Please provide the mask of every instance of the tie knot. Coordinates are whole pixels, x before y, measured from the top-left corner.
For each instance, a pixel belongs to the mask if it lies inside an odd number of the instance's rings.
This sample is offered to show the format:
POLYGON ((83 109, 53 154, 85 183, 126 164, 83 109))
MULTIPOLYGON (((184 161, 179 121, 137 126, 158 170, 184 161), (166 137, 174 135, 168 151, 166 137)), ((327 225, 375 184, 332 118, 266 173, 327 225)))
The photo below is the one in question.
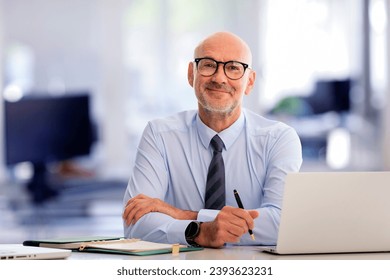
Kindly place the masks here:
POLYGON ((221 138, 217 135, 215 135, 211 140, 210 142, 214 150, 214 151, 218 152, 222 152, 222 150, 224 146, 224 144, 221 138))

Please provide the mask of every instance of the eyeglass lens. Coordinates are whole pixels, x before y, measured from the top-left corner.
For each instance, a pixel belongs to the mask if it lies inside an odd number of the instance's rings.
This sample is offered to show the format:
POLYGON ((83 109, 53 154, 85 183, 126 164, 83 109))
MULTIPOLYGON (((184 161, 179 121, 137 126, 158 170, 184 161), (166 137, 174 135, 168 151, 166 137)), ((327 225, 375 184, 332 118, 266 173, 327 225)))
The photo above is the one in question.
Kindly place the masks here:
POLYGON ((204 58, 206 59, 200 59, 198 63, 198 70, 201 75, 206 76, 210 76, 214 75, 217 71, 219 63, 225 64, 223 68, 226 76, 231 79, 240 79, 243 75, 245 71, 245 69, 244 65, 239 62, 232 61, 224 63, 221 62, 216 62, 215 60, 204 58))

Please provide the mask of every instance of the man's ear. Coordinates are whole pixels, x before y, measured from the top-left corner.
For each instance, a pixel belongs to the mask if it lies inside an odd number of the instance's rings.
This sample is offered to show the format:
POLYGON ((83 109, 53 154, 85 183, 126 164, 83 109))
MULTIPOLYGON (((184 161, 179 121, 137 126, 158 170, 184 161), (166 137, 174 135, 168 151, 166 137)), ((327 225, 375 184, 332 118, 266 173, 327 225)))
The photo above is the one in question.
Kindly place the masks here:
POLYGON ((251 71, 249 74, 249 77, 247 83, 247 85, 245 91, 245 95, 249 95, 253 88, 255 83, 256 77, 256 72, 252 70, 251 71))
POLYGON ((187 78, 188 76, 188 81, 191 87, 193 87, 194 79, 194 66, 193 62, 190 62, 188 66, 188 71, 187 78))

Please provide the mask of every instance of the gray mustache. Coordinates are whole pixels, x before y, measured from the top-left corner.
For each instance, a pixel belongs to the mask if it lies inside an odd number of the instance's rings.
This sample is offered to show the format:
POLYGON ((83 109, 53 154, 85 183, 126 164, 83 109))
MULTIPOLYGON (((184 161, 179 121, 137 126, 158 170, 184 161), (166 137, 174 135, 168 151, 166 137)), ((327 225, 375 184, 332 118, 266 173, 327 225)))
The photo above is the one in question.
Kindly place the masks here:
POLYGON ((221 90, 229 92, 232 92, 232 88, 229 86, 222 84, 221 84, 214 82, 208 82, 210 83, 206 83, 206 88, 213 90, 221 90))

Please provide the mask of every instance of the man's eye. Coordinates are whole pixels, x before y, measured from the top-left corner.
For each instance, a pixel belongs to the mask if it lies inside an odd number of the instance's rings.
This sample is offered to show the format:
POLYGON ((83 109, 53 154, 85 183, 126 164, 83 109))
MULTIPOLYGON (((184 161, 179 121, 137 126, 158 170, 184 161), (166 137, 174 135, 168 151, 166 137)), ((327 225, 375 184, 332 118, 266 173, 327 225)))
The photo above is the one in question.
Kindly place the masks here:
POLYGON ((215 64, 211 63, 206 63, 202 66, 204 67, 209 68, 215 68, 215 64))
POLYGON ((228 70, 231 71, 236 71, 240 70, 240 68, 236 66, 231 65, 231 66, 228 67, 228 70))
POLYGON ((244 70, 242 68, 241 65, 238 65, 230 64, 232 65, 227 65, 227 67, 226 71, 231 72, 240 72, 244 70))

